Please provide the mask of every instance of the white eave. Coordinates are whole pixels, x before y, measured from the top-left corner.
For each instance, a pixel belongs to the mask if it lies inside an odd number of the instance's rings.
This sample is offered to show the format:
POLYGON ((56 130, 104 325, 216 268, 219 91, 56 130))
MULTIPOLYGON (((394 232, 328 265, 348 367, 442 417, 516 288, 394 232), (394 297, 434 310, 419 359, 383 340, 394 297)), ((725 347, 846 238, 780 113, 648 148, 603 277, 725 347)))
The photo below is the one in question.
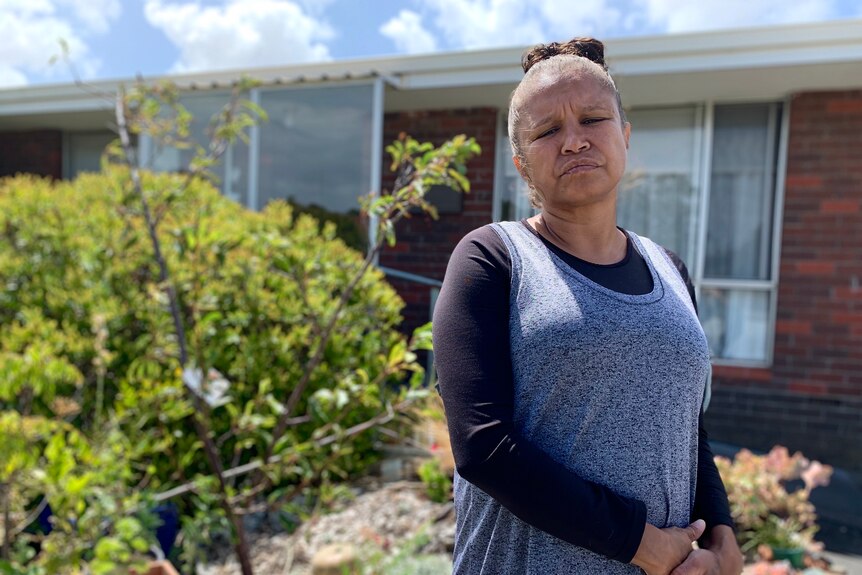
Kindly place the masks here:
MULTIPOLYGON (((797 91, 862 87, 862 19, 816 23, 610 39, 605 42, 608 62, 628 104, 641 105, 713 99, 775 98, 797 91)), ((164 76, 182 88, 197 89, 229 88, 244 74, 269 85, 353 81, 382 77, 389 83, 396 108, 422 107, 442 94, 445 105, 458 105, 459 93, 465 94, 464 105, 505 105, 505 96, 522 76, 519 64, 525 46, 518 47, 304 64, 298 65, 169 76, 164 76)), ((105 96, 114 92, 119 84, 131 84, 133 79, 94 82, 86 88, 73 84, 48 85, 0 90, 0 117, 53 113, 95 111, 110 107, 105 96)))

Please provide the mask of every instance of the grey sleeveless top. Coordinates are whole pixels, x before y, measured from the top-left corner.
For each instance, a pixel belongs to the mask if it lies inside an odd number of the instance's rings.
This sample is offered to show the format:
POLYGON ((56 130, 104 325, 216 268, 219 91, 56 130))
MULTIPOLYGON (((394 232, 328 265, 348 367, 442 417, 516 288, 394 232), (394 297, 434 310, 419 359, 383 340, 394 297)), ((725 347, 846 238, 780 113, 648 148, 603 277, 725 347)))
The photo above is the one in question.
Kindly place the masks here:
MULTIPOLYGON (((605 288, 573 270, 517 221, 492 224, 508 249, 512 266, 509 330, 514 382, 514 426, 521 439, 532 443, 585 479, 605 485, 623 496, 639 499, 647 506, 647 521, 658 527, 687 526, 693 509, 696 480, 699 413, 709 366, 709 349, 684 283, 664 250, 649 240, 628 232, 634 247, 646 260, 653 280, 653 291, 642 295, 626 295, 605 288)), ((517 575, 638 574, 642 571, 634 565, 621 563, 554 537, 518 519, 489 495, 456 474, 455 497, 457 516, 454 574, 459 575, 517 575)))

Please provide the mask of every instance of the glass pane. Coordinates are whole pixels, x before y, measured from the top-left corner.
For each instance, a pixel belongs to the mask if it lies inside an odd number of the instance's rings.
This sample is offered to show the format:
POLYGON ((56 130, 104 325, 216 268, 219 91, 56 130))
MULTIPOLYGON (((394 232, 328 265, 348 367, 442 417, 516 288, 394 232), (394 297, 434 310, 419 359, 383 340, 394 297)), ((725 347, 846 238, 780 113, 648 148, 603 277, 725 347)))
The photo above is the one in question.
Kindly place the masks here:
POLYGON ((259 204, 261 208, 274 199, 285 199, 302 210, 335 222, 341 237, 351 244, 362 243, 364 236, 358 221, 359 207, 358 198, 369 192, 371 163, 373 89, 371 85, 312 88, 291 88, 261 91, 260 104, 268 113, 269 121, 260 126, 259 183, 259 204))
POLYGON ((260 126, 260 158, 259 189, 260 207, 277 197, 302 206, 314 205, 335 213, 347 213, 357 210, 357 198, 369 191, 371 151, 371 125, 373 90, 370 85, 288 89, 265 91, 260 93, 260 104, 268 113, 269 121, 260 126))
POLYGON ((776 122, 770 104, 757 105, 715 106, 713 150, 705 267, 705 278, 769 280, 770 275, 772 221, 774 198, 774 178, 776 167, 776 122))
POLYGON ((712 356, 719 359, 758 361, 767 361, 767 332, 769 301, 770 293, 765 291, 713 288, 705 286, 700 289, 699 310, 702 325, 707 336, 712 356))
POLYGON ((499 151, 499 156, 497 164, 500 175, 498 179, 498 189, 496 195, 497 199, 500 203, 500 221, 516 221, 533 215, 535 211, 530 204, 528 197, 528 187, 513 164, 512 153, 510 142, 507 135, 507 127, 504 120, 503 127, 499 133, 503 134, 498 147, 499 151))
POLYGON ((626 174, 620 185, 618 203, 618 221, 621 226, 648 237, 679 255, 691 271, 695 269, 694 253, 696 236, 698 193, 698 144, 700 137, 697 108, 693 107, 630 111, 628 115, 632 128, 626 174))
MULTIPOLYGON (((247 205, 248 200, 247 187, 247 163, 248 149, 246 144, 238 141, 223 155, 219 164, 210 170, 217 179, 216 184, 226 196, 236 201, 247 205)), ((190 133, 195 142, 206 147, 211 142, 211 121, 214 115, 218 114, 229 101, 230 95, 224 91, 217 93, 182 95, 181 102, 193 117, 190 133)), ((165 171, 177 171, 185 169, 195 154, 194 150, 180 150, 172 148, 151 150, 152 165, 154 170, 165 171)))
POLYGON ((72 132, 68 134, 68 160, 67 177, 72 179, 83 172, 99 172, 101 167, 101 157, 106 147, 117 138, 117 134, 107 131, 100 131, 96 132, 72 132))

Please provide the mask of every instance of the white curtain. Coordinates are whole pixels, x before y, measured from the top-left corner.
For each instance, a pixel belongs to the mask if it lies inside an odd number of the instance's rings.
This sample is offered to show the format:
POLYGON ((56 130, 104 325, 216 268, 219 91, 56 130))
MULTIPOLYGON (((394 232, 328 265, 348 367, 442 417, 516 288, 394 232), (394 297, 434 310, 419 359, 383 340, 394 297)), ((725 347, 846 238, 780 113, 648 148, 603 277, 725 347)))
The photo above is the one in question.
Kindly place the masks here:
POLYGON ((775 142, 770 130, 770 104, 753 105, 716 106, 715 115, 706 256, 704 278, 713 279, 769 280, 770 268, 775 142))
POLYGON ((698 174, 699 150, 697 144, 700 139, 699 113, 696 107, 634 110, 628 114, 632 129, 626 174, 620 186, 618 204, 618 221, 621 226, 648 237, 677 253, 691 270, 695 269, 695 243, 697 226, 698 174))

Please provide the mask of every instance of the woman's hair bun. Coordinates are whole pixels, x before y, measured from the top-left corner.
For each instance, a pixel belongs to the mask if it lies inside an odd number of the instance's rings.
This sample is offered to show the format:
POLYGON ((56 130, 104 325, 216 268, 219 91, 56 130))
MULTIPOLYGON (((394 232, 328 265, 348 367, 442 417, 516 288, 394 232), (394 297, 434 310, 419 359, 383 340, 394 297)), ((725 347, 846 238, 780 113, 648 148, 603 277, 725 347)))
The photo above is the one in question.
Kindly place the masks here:
POLYGON ((596 39, 588 37, 574 38, 564 43, 552 42, 548 44, 540 44, 526 51, 522 57, 522 67, 525 73, 537 63, 558 55, 571 55, 583 57, 597 64, 607 71, 607 66, 604 60, 604 46, 602 42, 596 39))

